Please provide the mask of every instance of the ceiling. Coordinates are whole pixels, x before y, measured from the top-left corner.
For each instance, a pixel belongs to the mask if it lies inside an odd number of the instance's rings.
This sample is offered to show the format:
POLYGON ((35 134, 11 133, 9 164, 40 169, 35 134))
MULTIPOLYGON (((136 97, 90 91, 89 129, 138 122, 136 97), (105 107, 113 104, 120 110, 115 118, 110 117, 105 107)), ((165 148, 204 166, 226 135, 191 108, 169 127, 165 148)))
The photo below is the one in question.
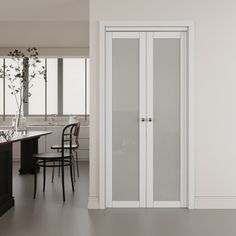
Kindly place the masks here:
POLYGON ((1 0, 0 15, 0 21, 59 21, 89 21, 89 0, 1 0))

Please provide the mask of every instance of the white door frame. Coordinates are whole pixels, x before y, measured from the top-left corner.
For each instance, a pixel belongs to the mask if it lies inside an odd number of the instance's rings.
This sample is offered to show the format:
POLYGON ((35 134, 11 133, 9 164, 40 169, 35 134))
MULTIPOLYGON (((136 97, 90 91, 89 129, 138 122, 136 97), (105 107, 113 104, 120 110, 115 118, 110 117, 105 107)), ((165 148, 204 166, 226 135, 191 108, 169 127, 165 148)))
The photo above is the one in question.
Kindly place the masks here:
POLYGON ((194 29, 193 22, 173 21, 159 21, 149 22, 145 21, 137 22, 138 21, 132 22, 129 21, 125 22, 113 21, 109 22, 100 22, 100 45, 99 58, 100 64, 99 68, 100 90, 100 102, 99 131, 100 135, 99 136, 99 208, 104 209, 106 205, 106 188, 105 190, 106 182, 106 170, 105 165, 106 157, 105 159, 106 147, 106 133, 105 126, 106 128, 105 97, 106 92, 105 89, 105 79, 106 69, 105 64, 106 32, 119 31, 156 31, 158 27, 158 31, 183 31, 187 32, 187 66, 188 68, 186 77, 187 79, 187 138, 186 142, 187 144, 187 207, 190 209, 194 209, 194 197, 195 193, 194 191, 195 187, 194 168, 194 80, 193 76, 194 74, 193 70, 194 50, 194 29))

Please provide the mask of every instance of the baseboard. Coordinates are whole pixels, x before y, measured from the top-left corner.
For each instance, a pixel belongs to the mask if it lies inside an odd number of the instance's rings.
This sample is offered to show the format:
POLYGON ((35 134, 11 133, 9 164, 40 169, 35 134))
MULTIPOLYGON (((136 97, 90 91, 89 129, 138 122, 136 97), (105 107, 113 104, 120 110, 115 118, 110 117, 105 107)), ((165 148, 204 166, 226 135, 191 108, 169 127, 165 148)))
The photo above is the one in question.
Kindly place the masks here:
POLYGON ((89 196, 88 201, 88 209, 99 209, 99 200, 98 196, 89 196))
POLYGON ((195 209, 236 209, 236 196, 196 196, 195 199, 195 209))

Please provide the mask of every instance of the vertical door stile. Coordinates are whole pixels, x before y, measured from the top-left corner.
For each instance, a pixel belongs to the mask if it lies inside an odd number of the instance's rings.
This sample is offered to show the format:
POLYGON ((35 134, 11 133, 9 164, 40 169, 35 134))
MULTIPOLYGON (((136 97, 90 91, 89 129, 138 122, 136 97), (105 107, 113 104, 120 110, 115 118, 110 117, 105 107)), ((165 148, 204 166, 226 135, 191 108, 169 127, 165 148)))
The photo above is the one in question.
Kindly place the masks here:
POLYGON ((146 66, 146 34, 143 32, 140 33, 139 48, 140 51, 139 56, 139 104, 140 108, 139 125, 140 130, 139 137, 139 169, 140 173, 139 180, 140 186, 139 190, 140 202, 140 207, 146 207, 146 122, 143 122, 142 119, 146 120, 146 66))
POLYGON ((181 63, 181 72, 180 79, 181 79, 180 83, 181 89, 180 87, 181 107, 181 113, 180 111, 181 119, 180 117, 181 123, 181 128, 180 126, 181 134, 181 145, 180 149, 181 155, 181 207, 186 207, 187 201, 186 196, 187 176, 187 149, 186 151, 187 143, 187 132, 186 127, 187 121, 186 116, 187 118, 187 106, 186 102, 187 100, 186 93, 187 89, 186 78, 187 74, 186 71, 187 65, 186 54, 187 56, 186 47, 186 32, 181 32, 181 43, 180 47, 181 51, 181 59, 180 57, 181 63))
POLYGON ((148 34, 147 32, 147 57, 146 55, 147 61, 147 104, 146 102, 147 110, 147 185, 146 189, 147 193, 147 207, 153 207, 153 122, 155 122, 153 118, 153 37, 154 33, 153 32, 149 32, 148 34), (151 117, 152 121, 150 122, 149 120, 151 117))
POLYGON ((107 31, 106 36, 106 69, 105 67, 106 73, 106 84, 105 82, 106 90, 106 105, 105 103, 106 109, 106 131, 105 129, 106 135, 106 206, 108 207, 112 207, 112 33, 107 31))

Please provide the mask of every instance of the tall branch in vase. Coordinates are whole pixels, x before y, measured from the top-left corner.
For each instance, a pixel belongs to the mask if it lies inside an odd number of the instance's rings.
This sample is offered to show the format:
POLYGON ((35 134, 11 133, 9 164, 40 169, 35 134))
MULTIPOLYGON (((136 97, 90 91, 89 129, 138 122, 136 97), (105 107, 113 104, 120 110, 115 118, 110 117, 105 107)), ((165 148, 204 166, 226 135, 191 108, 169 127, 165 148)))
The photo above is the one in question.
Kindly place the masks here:
POLYGON ((12 63, 4 63, 3 67, 0 70, 0 77, 8 81, 8 87, 15 100, 18 112, 18 122, 17 126, 19 126, 20 118, 22 114, 24 114, 23 104, 28 102, 28 98, 32 96, 30 90, 33 85, 33 81, 36 79, 42 79, 46 80, 46 72, 45 67, 42 63, 38 56, 39 55, 37 49, 34 47, 27 49, 27 53, 24 53, 16 48, 14 51, 9 52, 8 56, 11 60, 9 61, 12 63))

